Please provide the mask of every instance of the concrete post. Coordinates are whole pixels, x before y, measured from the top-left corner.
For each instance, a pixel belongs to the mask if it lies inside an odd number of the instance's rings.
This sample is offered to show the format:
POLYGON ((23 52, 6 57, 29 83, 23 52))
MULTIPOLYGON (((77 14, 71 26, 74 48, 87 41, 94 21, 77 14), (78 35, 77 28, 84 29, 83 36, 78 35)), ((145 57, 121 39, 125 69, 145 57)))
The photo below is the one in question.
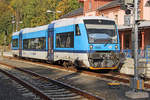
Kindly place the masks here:
POLYGON ((141 92, 136 90, 141 89, 143 89, 144 86, 141 84, 145 84, 144 83, 142 79, 139 79, 138 74, 137 68, 138 66, 138 0, 134 0, 134 76, 133 80, 131 77, 131 84, 130 82, 132 89, 133 87, 133 91, 126 92, 126 94, 124 94, 130 98, 136 99, 143 98, 148 98, 149 96, 150 95, 146 92, 141 92))
POLYGON ((135 84, 137 84, 138 76, 137 68, 138 66, 138 22, 137 24, 138 16, 138 0, 134 0, 134 84, 136 85, 133 87, 133 91, 136 91, 137 89, 135 86, 138 86, 135 84))

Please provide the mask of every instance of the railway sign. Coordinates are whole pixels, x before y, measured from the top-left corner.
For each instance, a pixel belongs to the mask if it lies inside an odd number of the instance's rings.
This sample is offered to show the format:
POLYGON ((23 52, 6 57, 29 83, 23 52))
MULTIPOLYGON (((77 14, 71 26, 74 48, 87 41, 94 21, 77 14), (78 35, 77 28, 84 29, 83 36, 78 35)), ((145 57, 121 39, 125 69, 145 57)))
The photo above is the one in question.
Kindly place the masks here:
POLYGON ((130 20, 131 16, 129 15, 124 15, 124 25, 126 26, 130 26, 130 22, 132 22, 130 20))

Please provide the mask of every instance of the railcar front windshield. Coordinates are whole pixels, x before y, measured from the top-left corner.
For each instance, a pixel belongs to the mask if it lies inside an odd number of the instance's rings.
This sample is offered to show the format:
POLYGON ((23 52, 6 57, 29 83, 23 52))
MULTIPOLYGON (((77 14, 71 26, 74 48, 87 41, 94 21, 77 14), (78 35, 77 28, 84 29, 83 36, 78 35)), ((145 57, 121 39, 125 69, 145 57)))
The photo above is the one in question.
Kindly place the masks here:
POLYGON ((88 20, 84 20, 84 22, 87 32, 89 40, 89 43, 94 44, 106 44, 110 43, 108 44, 113 44, 117 43, 117 35, 116 26, 114 21, 106 20, 95 19, 91 20, 92 19, 88 20))

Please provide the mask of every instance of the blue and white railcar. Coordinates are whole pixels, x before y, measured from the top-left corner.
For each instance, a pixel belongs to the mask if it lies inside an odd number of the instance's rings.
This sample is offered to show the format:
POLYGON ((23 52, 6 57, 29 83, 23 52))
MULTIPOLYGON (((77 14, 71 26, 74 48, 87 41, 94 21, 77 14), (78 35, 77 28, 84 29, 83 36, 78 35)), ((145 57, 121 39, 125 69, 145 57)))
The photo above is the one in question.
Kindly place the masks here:
POLYGON ((48 32, 48 25, 43 25, 45 26, 41 26, 33 28, 29 28, 23 29, 22 36, 22 52, 21 54, 23 54, 20 56, 24 57, 33 58, 47 60, 47 49, 48 47, 47 42, 48 34, 47 36, 48 32))
POLYGON ((33 28, 27 28, 13 34, 12 39, 12 49, 14 53, 14 55, 18 56, 31 58, 42 59, 46 60, 50 62, 54 62, 58 61, 62 63, 71 63, 76 65, 77 66, 84 67, 92 69, 115 69, 117 68, 120 61, 121 54, 115 51, 120 51, 120 48, 118 31, 117 27, 114 21, 110 19, 103 17, 99 17, 93 16, 91 17, 67 18, 54 21, 51 24, 37 27, 33 28))
POLYGON ((19 56, 19 44, 20 46, 19 41, 19 37, 20 31, 16 31, 18 32, 14 32, 12 35, 11 47, 13 55, 15 56, 19 56))
POLYGON ((47 46, 48 32, 48 25, 43 25, 45 26, 41 26, 33 28, 27 28, 23 29, 20 31, 13 33, 12 38, 12 51, 14 56, 24 57, 31 58, 42 59, 47 60, 47 52, 48 44, 47 46))
POLYGON ((114 21, 110 19, 103 17, 99 17, 94 16, 90 17, 83 17, 66 19, 62 19, 54 22, 55 23, 54 42, 54 61, 63 60, 70 61, 74 63, 79 66, 86 67, 92 69, 117 69, 119 62, 120 57, 120 53, 116 53, 116 51, 120 51, 120 48, 118 31, 117 27, 114 21))

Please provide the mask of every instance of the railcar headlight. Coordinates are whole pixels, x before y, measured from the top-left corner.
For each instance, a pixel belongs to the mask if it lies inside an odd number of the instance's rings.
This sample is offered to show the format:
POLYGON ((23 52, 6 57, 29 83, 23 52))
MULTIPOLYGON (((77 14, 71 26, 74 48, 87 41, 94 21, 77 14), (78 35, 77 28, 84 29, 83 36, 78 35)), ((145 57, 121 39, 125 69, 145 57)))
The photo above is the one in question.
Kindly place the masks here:
POLYGON ((110 49, 112 49, 112 46, 107 47, 110 49))
POLYGON ((118 46, 116 44, 115 49, 118 49, 118 46))
POLYGON ((90 49, 93 49, 93 45, 90 45, 90 49))

